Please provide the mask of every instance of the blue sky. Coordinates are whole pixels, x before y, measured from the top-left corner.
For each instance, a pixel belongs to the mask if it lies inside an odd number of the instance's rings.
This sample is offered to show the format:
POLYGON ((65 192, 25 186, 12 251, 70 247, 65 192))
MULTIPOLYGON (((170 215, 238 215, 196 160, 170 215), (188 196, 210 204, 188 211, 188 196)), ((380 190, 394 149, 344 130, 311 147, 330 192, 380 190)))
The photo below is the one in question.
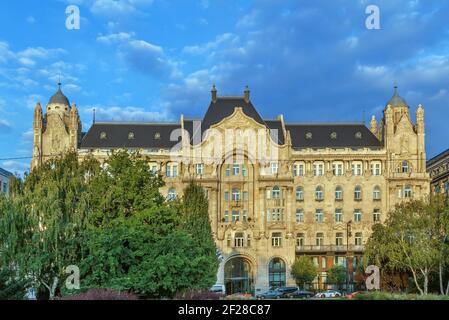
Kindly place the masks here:
MULTIPOLYGON (((264 118, 273 118, 282 113, 289 122, 361 121, 364 113, 366 122, 372 113, 379 117, 396 84, 414 113, 418 104, 423 104, 426 112, 426 136, 428 158, 449 147, 449 1, 424 0, 344 1, 340 0, 244 1, 216 0, 45 0, 13 0, 0 2, 0 159, 29 157, 31 153, 33 109, 38 100, 45 106, 57 87, 60 74, 65 94, 78 105, 85 131, 92 122, 92 108, 96 108, 98 120, 131 120, 179 121, 180 112, 191 117, 202 117, 208 105, 211 85, 215 83, 220 94, 242 94, 245 84, 250 86, 252 100, 264 118), (65 8, 72 3, 80 7, 81 29, 67 31, 65 8), (380 8, 380 30, 368 30, 365 26, 365 8, 372 3, 380 8)), ((28 168, 29 159, 0 160, 0 166, 11 171, 21 172, 28 168)))

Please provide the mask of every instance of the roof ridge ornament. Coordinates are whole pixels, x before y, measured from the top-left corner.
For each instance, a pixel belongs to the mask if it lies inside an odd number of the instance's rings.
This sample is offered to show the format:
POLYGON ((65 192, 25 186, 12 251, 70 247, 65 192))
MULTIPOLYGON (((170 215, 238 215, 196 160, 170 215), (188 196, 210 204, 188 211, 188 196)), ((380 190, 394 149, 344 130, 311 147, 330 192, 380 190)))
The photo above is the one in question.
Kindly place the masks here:
POLYGON ((216 103, 217 99, 217 90, 215 85, 214 83, 212 87, 211 94, 212 102, 215 103, 216 103))

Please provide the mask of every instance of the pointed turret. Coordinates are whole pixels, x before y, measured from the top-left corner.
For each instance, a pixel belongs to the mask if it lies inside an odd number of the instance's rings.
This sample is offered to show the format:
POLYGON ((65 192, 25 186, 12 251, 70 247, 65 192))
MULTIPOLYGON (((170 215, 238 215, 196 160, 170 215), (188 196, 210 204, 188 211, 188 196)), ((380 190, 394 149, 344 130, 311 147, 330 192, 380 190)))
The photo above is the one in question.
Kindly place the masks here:
POLYGON ((373 134, 377 136, 378 132, 378 126, 377 121, 374 114, 373 116, 372 114, 372 117, 370 123, 370 130, 373 134))

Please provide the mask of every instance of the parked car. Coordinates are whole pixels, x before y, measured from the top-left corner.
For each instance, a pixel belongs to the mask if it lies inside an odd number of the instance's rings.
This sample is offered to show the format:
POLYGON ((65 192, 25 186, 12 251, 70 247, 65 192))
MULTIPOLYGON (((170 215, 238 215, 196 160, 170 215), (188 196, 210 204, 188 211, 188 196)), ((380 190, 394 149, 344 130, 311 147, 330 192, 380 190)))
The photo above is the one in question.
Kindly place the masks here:
POLYGON ((341 297, 342 295, 339 291, 333 290, 328 290, 326 291, 317 293, 315 296, 315 297, 322 298, 328 298, 341 297))
POLYGON ((276 299, 285 298, 287 294, 297 291, 299 289, 296 287, 279 287, 281 288, 272 289, 265 292, 257 295, 256 297, 259 299, 276 299))
POLYGON ((225 286, 225 285, 216 284, 215 286, 214 284, 210 290, 212 292, 223 295, 226 293, 225 286))
POLYGON ((312 292, 304 290, 297 290, 295 291, 287 294, 286 297, 294 299, 294 298, 297 299, 310 298, 314 297, 315 294, 312 292))

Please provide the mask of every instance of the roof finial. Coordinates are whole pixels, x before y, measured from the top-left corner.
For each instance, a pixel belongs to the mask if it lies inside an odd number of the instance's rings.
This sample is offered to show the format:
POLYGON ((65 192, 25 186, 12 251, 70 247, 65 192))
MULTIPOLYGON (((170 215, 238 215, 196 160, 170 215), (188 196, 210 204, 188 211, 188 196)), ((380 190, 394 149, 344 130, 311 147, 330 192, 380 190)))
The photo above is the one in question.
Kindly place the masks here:
POLYGON ((58 86, 60 90, 61 88, 61 84, 62 86, 61 79, 61 74, 59 74, 58 77, 58 86))
POLYGON ((398 87, 396 84, 394 87, 394 95, 395 95, 399 94, 397 92, 398 87))
POLYGON ((93 124, 95 124, 96 118, 96 110, 97 109, 93 108, 93 124))
POLYGON ((211 94, 212 102, 214 102, 214 104, 217 100, 217 92, 215 84, 214 83, 212 87, 211 94))
POLYGON ((249 87, 247 84, 245 87, 244 94, 244 98, 245 102, 247 102, 248 103, 250 99, 250 92, 249 87))

